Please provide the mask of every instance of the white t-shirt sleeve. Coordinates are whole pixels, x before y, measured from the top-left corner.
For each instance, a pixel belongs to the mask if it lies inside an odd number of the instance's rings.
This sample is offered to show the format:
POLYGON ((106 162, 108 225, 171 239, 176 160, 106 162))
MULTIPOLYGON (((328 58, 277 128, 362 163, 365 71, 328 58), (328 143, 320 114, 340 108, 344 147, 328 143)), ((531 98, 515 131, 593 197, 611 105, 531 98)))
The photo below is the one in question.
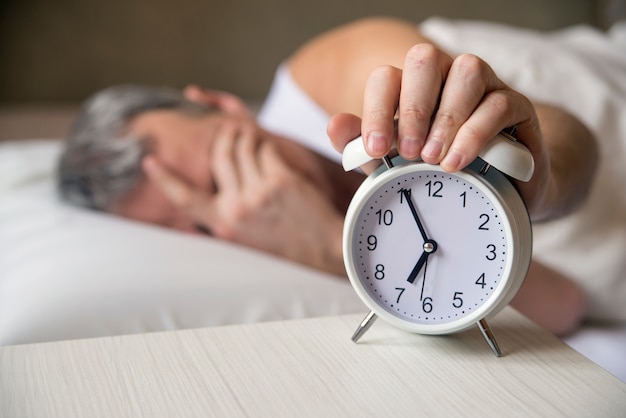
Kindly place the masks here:
POLYGON ((334 149, 326 132, 326 128, 329 120, 329 115, 299 87, 291 77, 287 64, 283 63, 277 70, 271 89, 258 115, 258 121, 261 126, 274 133, 291 139, 305 146, 334 161, 340 161, 341 155, 334 149))

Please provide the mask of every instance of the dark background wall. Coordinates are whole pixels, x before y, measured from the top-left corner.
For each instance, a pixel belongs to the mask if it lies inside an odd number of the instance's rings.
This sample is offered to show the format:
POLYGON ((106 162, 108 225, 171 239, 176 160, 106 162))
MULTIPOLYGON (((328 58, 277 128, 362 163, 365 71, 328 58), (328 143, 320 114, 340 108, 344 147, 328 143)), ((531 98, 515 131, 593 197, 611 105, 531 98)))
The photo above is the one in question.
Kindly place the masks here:
POLYGON ((275 66, 302 42, 321 31, 362 16, 375 15, 396 16, 418 22, 432 15, 503 22, 539 29, 552 29, 578 23, 602 24, 596 2, 588 0, 527 0, 519 1, 485 0, 475 1, 453 0, 428 1, 408 0, 317 0, 305 2, 294 0, 106 0, 0 0, 0 106, 36 103, 76 103, 97 89, 113 84, 130 82, 168 85, 179 87, 191 82, 232 91, 246 98, 262 97, 269 86, 275 66))

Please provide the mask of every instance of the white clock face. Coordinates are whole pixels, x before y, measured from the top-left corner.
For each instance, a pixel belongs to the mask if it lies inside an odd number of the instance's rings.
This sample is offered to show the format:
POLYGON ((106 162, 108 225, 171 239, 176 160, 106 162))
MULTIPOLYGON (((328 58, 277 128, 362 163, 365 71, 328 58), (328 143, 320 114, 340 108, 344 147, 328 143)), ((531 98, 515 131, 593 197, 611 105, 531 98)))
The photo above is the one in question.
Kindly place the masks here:
POLYGON ((421 164, 409 169, 394 170, 394 176, 387 176, 366 194, 351 217, 350 276, 361 298, 377 305, 383 315, 443 332, 454 331, 454 323, 476 322, 496 300, 511 269, 512 232, 503 208, 489 187, 471 178, 467 173, 448 174, 437 167, 421 164))

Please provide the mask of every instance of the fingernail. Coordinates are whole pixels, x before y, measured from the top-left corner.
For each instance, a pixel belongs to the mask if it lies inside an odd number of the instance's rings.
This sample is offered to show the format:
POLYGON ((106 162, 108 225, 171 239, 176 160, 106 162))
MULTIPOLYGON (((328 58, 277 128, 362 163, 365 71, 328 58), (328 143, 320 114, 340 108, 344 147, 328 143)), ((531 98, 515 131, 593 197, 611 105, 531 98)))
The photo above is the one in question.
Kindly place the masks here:
POLYGON ((435 140, 429 140, 426 144, 422 151, 423 156, 429 159, 438 159, 443 149, 442 145, 439 141, 435 140))
POLYGON ((462 162, 462 155, 454 150, 450 150, 442 162, 442 164, 447 171, 455 171, 459 170, 462 162))
POLYGON ((419 141, 413 138, 405 138, 400 138, 398 148, 400 152, 405 158, 412 159, 419 157, 420 146, 419 141))
POLYGON ((366 141, 367 148, 369 152, 375 155, 379 155, 387 153, 387 142, 385 137, 382 133, 378 132, 371 132, 367 137, 366 141))

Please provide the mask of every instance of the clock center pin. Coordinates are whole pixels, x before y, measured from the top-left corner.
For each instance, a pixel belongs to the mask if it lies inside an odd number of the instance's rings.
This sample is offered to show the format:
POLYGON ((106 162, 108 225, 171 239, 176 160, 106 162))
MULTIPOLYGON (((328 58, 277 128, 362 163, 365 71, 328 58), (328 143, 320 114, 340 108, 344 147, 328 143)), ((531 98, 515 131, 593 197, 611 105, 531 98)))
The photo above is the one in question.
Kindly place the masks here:
POLYGON ((426 240, 428 241, 424 242, 423 249, 426 253, 433 253, 437 250, 438 246, 436 242, 432 240, 426 240))

